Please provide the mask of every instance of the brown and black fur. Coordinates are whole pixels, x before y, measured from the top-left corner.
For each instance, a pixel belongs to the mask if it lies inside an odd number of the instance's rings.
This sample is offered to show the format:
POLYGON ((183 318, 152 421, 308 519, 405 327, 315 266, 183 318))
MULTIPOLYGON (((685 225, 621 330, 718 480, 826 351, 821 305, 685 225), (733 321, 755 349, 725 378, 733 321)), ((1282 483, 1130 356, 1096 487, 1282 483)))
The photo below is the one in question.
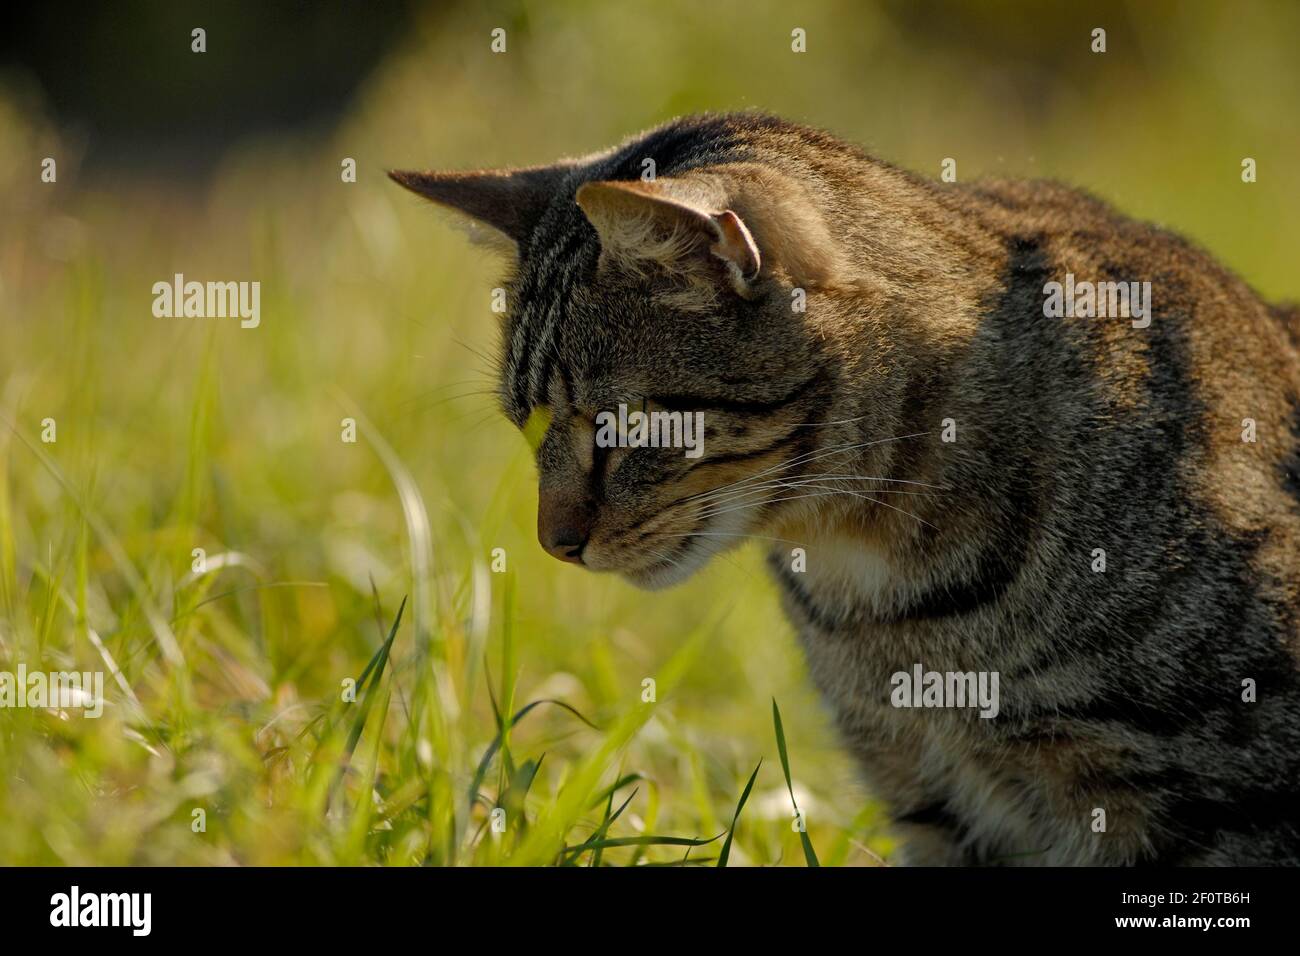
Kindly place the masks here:
POLYGON ((551 419, 539 452, 540 536, 556 555, 654 588, 676 582, 746 535, 773 538, 768 564, 844 739, 905 838, 906 858, 917 863, 1300 864, 1300 315, 1265 303, 1243 282, 1190 243, 1053 182, 935 184, 889 166, 826 134, 763 115, 679 119, 600 155, 515 174, 393 174, 402 184, 497 228, 517 248, 502 355, 501 405, 520 426, 541 407, 551 419), (654 407, 704 410, 707 454, 693 462, 670 449, 605 450, 591 446, 594 411, 645 399, 654 407), (992 720, 965 709, 895 709, 889 678, 919 662, 928 670, 999 672, 1001 712, 992 720), (1150 281, 1153 313, 1145 330, 1122 318, 1045 318, 1044 286, 1069 272, 1084 281, 1150 281), (792 571, 791 547, 806 549, 807 572, 792 571), (656 182, 640 182, 647 156, 656 162, 656 182), (791 308, 793 290, 806 291, 806 312, 791 308), (1242 441, 1244 419, 1254 419, 1257 441, 1242 441), (1256 701, 1242 700, 1245 680, 1256 684, 1256 701), (1094 571, 1095 549, 1105 550, 1105 572, 1094 571))

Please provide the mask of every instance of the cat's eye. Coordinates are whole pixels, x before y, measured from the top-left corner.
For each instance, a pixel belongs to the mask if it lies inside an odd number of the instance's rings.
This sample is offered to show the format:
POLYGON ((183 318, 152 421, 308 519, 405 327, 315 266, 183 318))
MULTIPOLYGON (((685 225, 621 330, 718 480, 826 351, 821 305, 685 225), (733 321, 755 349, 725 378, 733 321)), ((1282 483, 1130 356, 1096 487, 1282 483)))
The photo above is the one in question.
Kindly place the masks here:
POLYGON ((592 473, 598 481, 606 481, 615 474, 624 461, 637 447, 631 440, 635 424, 628 420, 633 412, 649 414, 654 405, 653 400, 644 396, 639 402, 624 402, 618 409, 599 413, 592 418, 592 473))

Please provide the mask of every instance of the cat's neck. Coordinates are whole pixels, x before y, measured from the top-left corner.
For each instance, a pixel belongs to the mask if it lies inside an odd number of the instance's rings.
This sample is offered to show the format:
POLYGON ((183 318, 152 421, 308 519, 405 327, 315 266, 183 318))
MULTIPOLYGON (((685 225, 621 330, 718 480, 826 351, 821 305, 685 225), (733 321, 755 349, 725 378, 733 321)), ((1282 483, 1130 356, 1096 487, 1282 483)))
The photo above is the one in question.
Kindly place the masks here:
POLYGON ((972 563, 966 550, 987 509, 954 466, 978 438, 971 428, 987 429, 988 421, 976 421, 969 401, 971 349, 990 301, 997 296, 1008 256, 1004 240, 978 216, 980 201, 940 190, 895 171, 869 178, 870 190, 838 207, 845 236, 859 234, 848 222, 855 215, 867 219, 866 233, 884 233, 887 245, 865 240, 853 246, 854 270, 840 288, 824 290, 809 310, 814 326, 824 329, 827 355, 838 377, 837 401, 818 437, 818 452, 799 470, 828 493, 796 502, 778 513, 774 535, 806 544, 809 556, 822 555, 820 582, 834 592, 852 593, 882 614, 931 589, 960 586, 972 563), (956 216, 967 216, 967 229, 942 228, 956 216))

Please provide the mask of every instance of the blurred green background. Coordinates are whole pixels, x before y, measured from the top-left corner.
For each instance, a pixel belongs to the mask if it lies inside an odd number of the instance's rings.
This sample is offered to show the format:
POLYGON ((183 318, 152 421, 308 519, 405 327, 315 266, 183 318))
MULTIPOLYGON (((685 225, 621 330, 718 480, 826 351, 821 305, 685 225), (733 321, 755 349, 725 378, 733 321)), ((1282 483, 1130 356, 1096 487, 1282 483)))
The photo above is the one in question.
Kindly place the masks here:
POLYGON ((568 2, 181 5, 133 2, 78 16, 63 9, 9 15, 0 62, 0 670, 108 670, 108 711, 99 721, 48 710, 0 710, 0 864, 660 863, 715 860, 722 845, 600 845, 613 838, 710 838, 727 830, 749 773, 764 760, 730 848, 730 864, 805 864, 773 731, 771 699, 780 702, 795 792, 821 863, 876 865, 894 849, 805 676, 797 647, 752 549, 734 553, 674 592, 647 594, 549 560, 535 543, 535 479, 526 443, 493 409, 491 294, 501 265, 432 209, 385 180, 386 168, 524 165, 603 148, 651 124, 691 111, 760 108, 831 130, 926 176, 954 157, 959 177, 1021 176, 1063 179, 1197 240, 1271 299, 1300 296, 1296 252, 1300 5, 1289 3, 812 3, 568 2), (179 272, 191 279, 261 281, 261 327, 242 330, 236 320, 154 318, 152 285, 179 272), (381 649, 404 595, 410 599, 390 651, 356 703, 340 701, 340 687, 381 649), (530 710, 476 772, 500 726, 493 715, 543 699, 564 701, 596 726, 551 703, 530 710), (343 417, 359 419, 359 442, 340 441, 343 417), (190 53, 192 27, 207 28, 207 53, 190 53), (1242 158, 1258 161, 1259 182, 1241 182, 1242 158), (192 549, 206 549, 208 572, 191 573, 192 549), (43 158, 56 158, 57 182, 40 181, 43 158), (1105 54, 1090 52, 1095 27, 1107 30, 1105 54), (806 30, 807 52, 791 52, 792 29, 806 30), (491 571, 491 549, 505 549, 507 572, 491 571), (491 52, 493 29, 506 30, 506 53, 491 52), (343 159, 356 160, 357 182, 341 181, 343 159), (45 418, 56 420, 57 442, 40 441, 45 418), (504 834, 490 827, 494 806, 506 809, 504 834), (655 702, 642 702, 645 679, 657 681, 655 702), (184 659, 163 656, 170 634, 184 659))

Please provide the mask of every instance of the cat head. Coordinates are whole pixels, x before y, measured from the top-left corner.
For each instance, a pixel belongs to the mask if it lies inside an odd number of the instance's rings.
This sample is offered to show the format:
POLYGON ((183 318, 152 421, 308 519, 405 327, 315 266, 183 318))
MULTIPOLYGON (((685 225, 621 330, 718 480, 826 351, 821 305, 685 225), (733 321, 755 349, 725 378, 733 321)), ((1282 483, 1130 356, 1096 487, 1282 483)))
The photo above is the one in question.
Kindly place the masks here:
POLYGON ((677 125, 584 160, 510 171, 389 173, 397 183, 486 227, 513 260, 499 358, 501 409, 517 426, 535 434, 539 482, 538 537, 550 555, 594 570, 618 572, 640 587, 662 587, 682 580, 718 553, 757 533, 794 493, 773 483, 794 477, 813 454, 834 399, 834 369, 803 305, 834 275, 837 254, 822 217, 800 184, 721 136, 677 125), (659 174, 643 178, 647 158, 659 174))

